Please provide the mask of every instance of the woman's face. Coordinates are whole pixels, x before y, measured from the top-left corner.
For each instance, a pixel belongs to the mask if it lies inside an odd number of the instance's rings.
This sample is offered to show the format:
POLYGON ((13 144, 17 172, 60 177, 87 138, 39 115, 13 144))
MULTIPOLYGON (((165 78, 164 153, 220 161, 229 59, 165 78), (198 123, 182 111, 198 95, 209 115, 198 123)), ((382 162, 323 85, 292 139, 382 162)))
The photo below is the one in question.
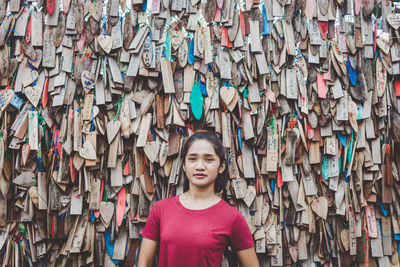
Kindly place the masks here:
POLYGON ((206 188, 212 186, 214 189, 214 184, 218 174, 223 172, 225 166, 220 164, 220 159, 211 143, 206 140, 200 139, 193 142, 189 148, 184 162, 183 168, 185 172, 191 186, 195 186, 201 188, 206 188))

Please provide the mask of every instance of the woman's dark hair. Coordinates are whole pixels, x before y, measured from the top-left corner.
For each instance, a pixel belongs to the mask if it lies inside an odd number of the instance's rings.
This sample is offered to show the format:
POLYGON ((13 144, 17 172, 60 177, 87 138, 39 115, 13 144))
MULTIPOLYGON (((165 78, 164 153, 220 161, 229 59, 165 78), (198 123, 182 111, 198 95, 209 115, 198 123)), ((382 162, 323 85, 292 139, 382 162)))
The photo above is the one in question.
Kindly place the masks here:
MULTIPOLYGON (((184 165, 186 156, 190 147, 191 147, 192 143, 198 140, 205 140, 209 142, 213 147, 216 153, 220 160, 221 166, 225 161, 225 168, 223 172, 219 173, 215 181, 214 190, 217 193, 223 191, 228 181, 228 173, 227 171, 228 167, 225 158, 226 154, 225 149, 221 141, 214 133, 202 131, 200 131, 191 135, 185 142, 181 154, 181 158, 184 165)), ((184 172, 184 191, 187 191, 189 188, 189 181, 184 172)))

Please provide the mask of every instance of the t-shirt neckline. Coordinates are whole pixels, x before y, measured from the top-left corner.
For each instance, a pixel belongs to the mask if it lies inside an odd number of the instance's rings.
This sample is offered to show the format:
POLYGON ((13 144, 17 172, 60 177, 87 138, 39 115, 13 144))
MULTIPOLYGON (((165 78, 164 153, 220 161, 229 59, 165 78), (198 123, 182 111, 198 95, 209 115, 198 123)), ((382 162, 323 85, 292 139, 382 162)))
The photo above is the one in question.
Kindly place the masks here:
POLYGON ((192 213, 200 214, 209 212, 214 209, 218 207, 223 204, 223 199, 222 199, 217 203, 207 208, 198 210, 189 209, 182 205, 182 204, 179 199, 180 194, 175 196, 176 203, 178 206, 178 207, 187 212, 192 213))

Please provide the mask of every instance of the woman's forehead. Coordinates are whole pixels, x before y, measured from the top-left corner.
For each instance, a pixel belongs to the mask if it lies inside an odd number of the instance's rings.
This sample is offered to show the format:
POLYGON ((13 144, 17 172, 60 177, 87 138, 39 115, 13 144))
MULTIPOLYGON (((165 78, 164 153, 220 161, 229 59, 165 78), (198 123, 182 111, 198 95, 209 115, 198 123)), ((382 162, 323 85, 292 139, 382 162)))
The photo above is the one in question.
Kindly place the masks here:
POLYGON ((197 154, 208 155, 216 155, 216 152, 213 146, 209 141, 200 139, 202 140, 197 140, 193 142, 190 146, 188 150, 188 155, 190 154, 194 154, 199 155, 197 154))

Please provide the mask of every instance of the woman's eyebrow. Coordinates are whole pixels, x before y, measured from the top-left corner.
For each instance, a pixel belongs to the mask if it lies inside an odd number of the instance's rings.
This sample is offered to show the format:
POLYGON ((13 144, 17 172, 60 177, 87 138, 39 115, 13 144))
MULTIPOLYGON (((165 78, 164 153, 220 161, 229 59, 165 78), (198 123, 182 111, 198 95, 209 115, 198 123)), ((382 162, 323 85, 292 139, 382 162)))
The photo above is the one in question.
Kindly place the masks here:
MULTIPOLYGON (((216 156, 214 154, 210 154, 206 153, 207 154, 203 154, 201 155, 209 157, 216 156)), ((196 156, 200 154, 197 153, 189 153, 188 156, 196 156)))

